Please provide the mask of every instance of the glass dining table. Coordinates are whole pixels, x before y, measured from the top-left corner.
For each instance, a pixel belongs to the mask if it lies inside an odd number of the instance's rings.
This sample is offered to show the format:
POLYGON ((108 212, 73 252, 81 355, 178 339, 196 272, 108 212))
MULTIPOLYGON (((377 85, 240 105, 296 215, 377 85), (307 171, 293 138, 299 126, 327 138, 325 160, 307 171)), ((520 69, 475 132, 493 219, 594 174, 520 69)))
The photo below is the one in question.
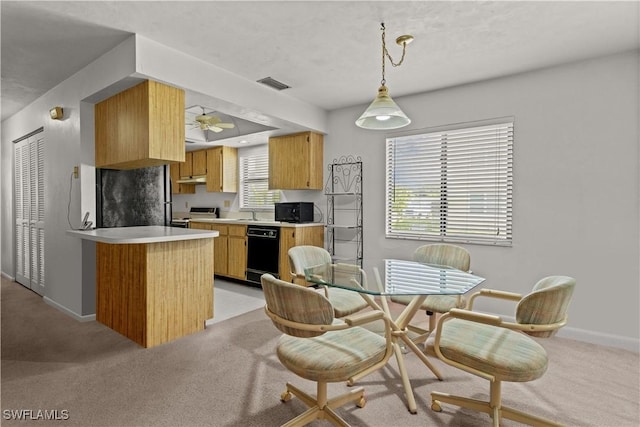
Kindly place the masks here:
POLYGON ((394 352, 407 398, 407 406, 411 413, 417 413, 417 407, 405 365, 401 343, 413 351, 438 379, 442 380, 441 374, 411 338, 408 326, 426 298, 432 295, 463 295, 481 284, 485 279, 479 276, 450 267, 396 259, 384 259, 383 264, 383 276, 377 267, 373 268, 375 278, 374 282, 369 281, 365 271, 357 265, 345 263, 327 263, 305 268, 305 280, 314 285, 345 289, 358 292, 373 309, 384 311, 389 319, 393 329, 392 336, 394 352), (387 298, 392 296, 413 296, 410 302, 397 317, 393 319, 387 298))

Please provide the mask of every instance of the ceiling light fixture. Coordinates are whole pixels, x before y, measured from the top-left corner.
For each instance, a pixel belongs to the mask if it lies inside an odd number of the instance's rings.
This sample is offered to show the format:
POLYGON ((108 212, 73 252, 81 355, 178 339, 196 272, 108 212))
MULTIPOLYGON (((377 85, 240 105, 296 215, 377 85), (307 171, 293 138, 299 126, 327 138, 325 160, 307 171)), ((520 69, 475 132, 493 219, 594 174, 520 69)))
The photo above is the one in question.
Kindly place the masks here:
POLYGON ((385 78, 385 56, 389 59, 390 63, 395 67, 399 66, 403 63, 405 56, 406 46, 414 40, 413 36, 409 35, 404 35, 400 36, 396 39, 396 43, 403 47, 402 56, 399 62, 395 64, 386 47, 385 34, 385 25, 381 22, 382 38, 382 76, 381 85, 378 89, 378 94, 374 100, 360 117, 355 121, 356 125, 362 128, 375 130, 386 129, 395 129, 403 127, 411 123, 411 121, 407 116, 389 96, 385 78))

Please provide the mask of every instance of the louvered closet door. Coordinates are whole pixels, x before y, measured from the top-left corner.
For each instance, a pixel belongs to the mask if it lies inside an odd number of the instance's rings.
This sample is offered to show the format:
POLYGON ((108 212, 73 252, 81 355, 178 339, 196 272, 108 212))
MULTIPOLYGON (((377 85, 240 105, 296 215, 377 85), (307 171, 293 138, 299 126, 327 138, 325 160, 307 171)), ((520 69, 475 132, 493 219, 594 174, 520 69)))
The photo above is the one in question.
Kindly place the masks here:
POLYGON ((44 149, 44 139, 41 133, 22 140, 15 144, 15 181, 16 237, 16 281, 40 294, 44 295, 44 149))

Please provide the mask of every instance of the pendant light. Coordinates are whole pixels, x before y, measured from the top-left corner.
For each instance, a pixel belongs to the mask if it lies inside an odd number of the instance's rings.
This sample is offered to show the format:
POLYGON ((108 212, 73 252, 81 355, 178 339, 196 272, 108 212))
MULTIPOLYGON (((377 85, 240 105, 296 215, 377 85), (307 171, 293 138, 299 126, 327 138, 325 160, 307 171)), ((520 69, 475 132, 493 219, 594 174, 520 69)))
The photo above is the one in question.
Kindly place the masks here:
POLYGON ((403 47, 402 56, 399 62, 395 64, 386 47, 385 34, 385 25, 381 22, 382 38, 382 76, 381 85, 378 89, 378 94, 374 100, 356 122, 356 125, 362 128, 376 130, 395 129, 403 127, 411 123, 411 121, 407 116, 389 96, 385 78, 385 62, 386 56, 394 67, 400 66, 403 62, 405 56, 406 46, 414 40, 413 36, 409 35, 404 35, 397 38, 395 42, 403 47))

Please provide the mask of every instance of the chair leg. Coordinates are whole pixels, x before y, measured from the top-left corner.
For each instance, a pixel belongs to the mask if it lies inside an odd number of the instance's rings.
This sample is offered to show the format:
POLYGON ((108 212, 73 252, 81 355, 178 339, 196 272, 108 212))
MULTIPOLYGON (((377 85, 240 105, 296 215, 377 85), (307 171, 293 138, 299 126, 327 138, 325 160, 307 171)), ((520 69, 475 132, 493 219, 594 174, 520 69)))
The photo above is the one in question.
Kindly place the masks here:
POLYGON ((324 416, 323 418, 327 420, 332 422, 335 425, 341 427, 350 427, 350 425, 345 421, 332 409, 328 407, 322 412, 324 412, 324 416))
POLYGON ((490 381, 490 400, 489 405, 492 410, 491 416, 493 419, 493 427, 499 427, 501 419, 501 381, 490 381))
POLYGON ((490 402, 451 395, 446 393, 436 392, 431 393, 432 402, 431 409, 437 412, 442 410, 440 403, 446 403, 486 413, 492 417, 492 423, 494 427, 499 427, 501 418, 505 418, 536 427, 560 427, 563 425, 544 418, 529 414, 510 408, 502 406, 501 399, 501 381, 492 381, 490 384, 490 402))
POLYGON ((329 399, 326 403, 325 408, 329 408, 334 409, 342 406, 349 402, 354 401, 359 408, 363 408, 366 403, 364 396, 364 387, 357 387, 342 395, 329 399))
POLYGON ((502 417, 533 426, 548 427, 563 427, 563 424, 550 420, 530 414, 525 413, 512 408, 502 407, 501 412, 502 417))
POLYGON ((319 419, 320 409, 317 407, 312 407, 303 413, 299 415, 293 419, 282 425, 281 427, 301 427, 306 425, 315 420, 319 419))
POLYGON ((340 407, 349 402, 355 401, 357 406, 361 408, 365 406, 364 389, 360 387, 355 388, 346 393, 331 399, 327 399, 327 383, 323 382, 317 382, 317 397, 315 398, 290 383, 286 383, 286 389, 281 396, 281 400, 285 402, 291 399, 291 394, 297 397, 310 408, 309 409, 283 425, 282 427, 297 427, 306 425, 311 422, 318 419, 326 419, 330 421, 334 424, 341 427, 349 427, 349 424, 336 413, 334 409, 340 407))
POLYGON ((447 393, 435 392, 431 392, 432 404, 431 409, 437 412, 441 412, 442 409, 440 405, 442 403, 446 403, 471 409, 479 412, 483 412, 491 415, 493 411, 488 402, 459 396, 451 395, 447 393))
POLYGON ((317 405, 317 400, 312 396, 298 388, 290 383, 286 383, 286 390, 282 393, 281 398, 282 401, 285 402, 291 399, 291 395, 295 396, 305 403, 307 406, 312 407, 317 405))
POLYGON ((432 311, 427 311, 426 313, 428 317, 429 323, 429 330, 430 332, 435 331, 437 324, 437 313, 431 312, 432 311))

